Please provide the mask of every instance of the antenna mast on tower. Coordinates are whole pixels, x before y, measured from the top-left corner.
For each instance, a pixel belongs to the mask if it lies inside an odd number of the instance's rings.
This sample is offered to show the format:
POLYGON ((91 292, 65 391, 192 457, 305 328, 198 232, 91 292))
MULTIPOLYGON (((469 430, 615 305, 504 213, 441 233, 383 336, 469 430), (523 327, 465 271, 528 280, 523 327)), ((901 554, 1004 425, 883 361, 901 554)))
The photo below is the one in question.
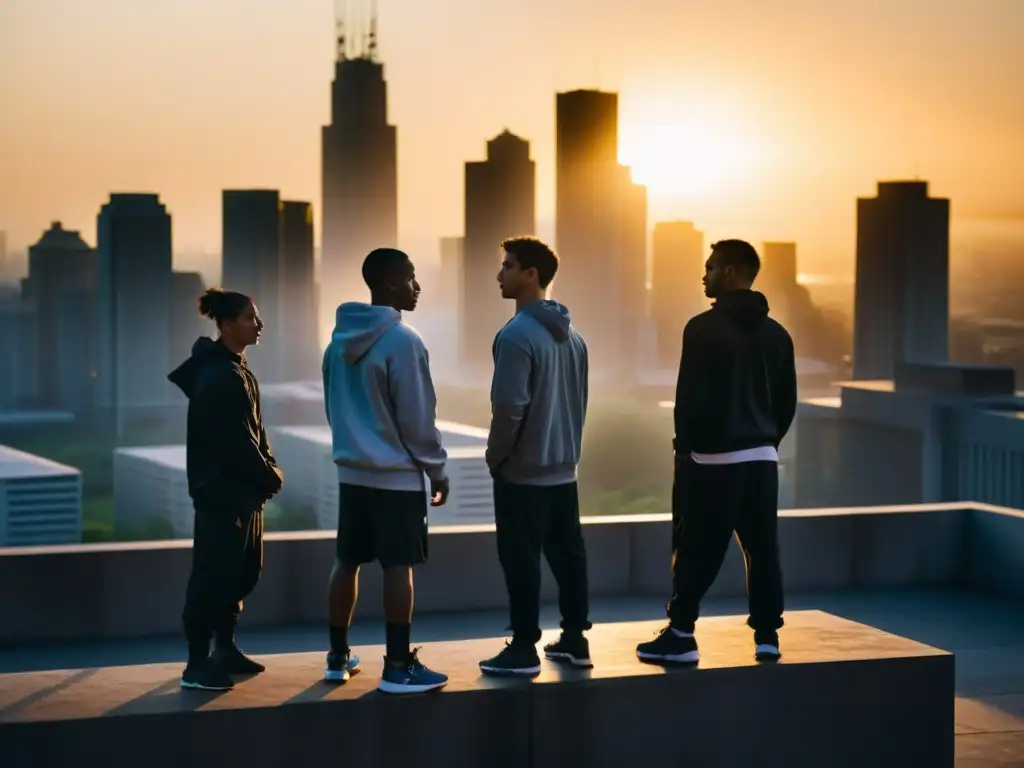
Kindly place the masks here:
POLYGON ((337 60, 342 61, 347 59, 345 30, 346 0, 335 0, 335 30, 336 54, 337 60))
POLYGON ((362 59, 377 60, 378 46, 377 31, 378 17, 377 0, 335 0, 335 10, 336 54, 339 61, 351 59, 362 59))
POLYGON ((368 58, 372 61, 377 61, 377 34, 378 8, 377 0, 370 0, 370 16, 367 49, 368 58))

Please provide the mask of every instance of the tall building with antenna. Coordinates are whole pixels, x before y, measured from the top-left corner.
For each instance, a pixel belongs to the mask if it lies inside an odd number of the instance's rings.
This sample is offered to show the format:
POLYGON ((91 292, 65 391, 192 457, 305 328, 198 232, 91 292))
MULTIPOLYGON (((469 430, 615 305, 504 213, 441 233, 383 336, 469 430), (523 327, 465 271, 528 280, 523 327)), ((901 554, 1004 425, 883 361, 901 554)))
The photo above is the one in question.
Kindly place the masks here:
POLYGON ((365 289, 361 277, 361 261, 372 248, 397 245, 397 172, 396 127, 388 123, 386 84, 383 65, 378 59, 377 0, 336 0, 336 51, 335 74, 331 89, 331 123, 322 128, 322 239, 320 281, 321 333, 333 325, 335 309, 342 301, 365 298, 365 289))

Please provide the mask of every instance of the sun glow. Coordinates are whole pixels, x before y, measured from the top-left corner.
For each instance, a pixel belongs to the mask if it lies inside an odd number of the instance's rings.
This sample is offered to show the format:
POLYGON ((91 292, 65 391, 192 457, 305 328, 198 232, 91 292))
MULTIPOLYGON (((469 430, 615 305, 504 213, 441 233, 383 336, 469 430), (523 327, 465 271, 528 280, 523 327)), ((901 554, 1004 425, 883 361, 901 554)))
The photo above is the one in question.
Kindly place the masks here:
POLYGON ((633 180, 648 187, 651 194, 658 196, 687 197, 720 191, 735 181, 748 176, 762 161, 762 150, 757 143, 740 135, 727 124, 718 124, 699 114, 689 116, 649 119, 638 118, 621 126, 619 155, 621 163, 631 167, 633 180))

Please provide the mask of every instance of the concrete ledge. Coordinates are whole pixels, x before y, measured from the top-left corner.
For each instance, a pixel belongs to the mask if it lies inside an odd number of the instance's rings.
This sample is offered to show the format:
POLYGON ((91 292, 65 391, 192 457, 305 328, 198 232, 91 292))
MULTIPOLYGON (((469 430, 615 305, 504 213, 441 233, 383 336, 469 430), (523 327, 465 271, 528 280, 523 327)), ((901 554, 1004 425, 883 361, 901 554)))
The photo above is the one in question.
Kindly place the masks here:
MULTIPOLYGON (((891 507, 780 511, 780 544, 786 588, 800 592, 863 587, 928 587, 970 585, 1024 596, 1024 513, 978 504, 965 503, 891 507)), ((133 543, 0 549, 0 646, 49 641, 126 638, 179 632, 181 603, 191 561, 191 541, 133 543)), ((643 596, 662 602, 670 593, 671 522, 668 515, 585 517, 584 531, 589 551, 591 593, 594 597, 643 596)), ((324 621, 328 575, 335 555, 333 531, 268 534, 263 579, 247 605, 243 622, 250 626, 271 626, 324 621)), ((416 603, 419 612, 505 608, 507 602, 503 575, 498 563, 493 525, 437 527, 430 536, 430 561, 417 572, 416 603)), ((709 597, 741 597, 746 590, 739 548, 733 543, 709 597)), ((363 568, 359 616, 380 617, 380 572, 376 567, 363 568)), ((543 600, 555 600, 556 584, 544 565, 543 600)))
POLYGON ((178 689, 179 664, 0 675, 0 764, 137 766, 177 768, 182 765, 319 766, 343 759, 350 766, 435 765, 517 767, 660 765, 825 765, 831 768, 916 765, 951 768, 954 744, 954 658, 948 653, 817 611, 791 613, 781 635, 785 657, 778 665, 758 666, 752 660, 752 636, 742 617, 707 618, 697 628, 703 658, 699 669, 668 670, 636 661, 634 643, 650 636, 657 622, 597 625, 591 634, 594 671, 567 670, 545 661, 543 674, 534 681, 482 678, 475 663, 499 650, 499 639, 429 644, 421 651, 425 662, 450 674, 449 689, 431 696, 390 697, 375 692, 382 647, 358 649, 366 667, 343 687, 321 683, 323 654, 265 656, 268 672, 220 695, 178 689))

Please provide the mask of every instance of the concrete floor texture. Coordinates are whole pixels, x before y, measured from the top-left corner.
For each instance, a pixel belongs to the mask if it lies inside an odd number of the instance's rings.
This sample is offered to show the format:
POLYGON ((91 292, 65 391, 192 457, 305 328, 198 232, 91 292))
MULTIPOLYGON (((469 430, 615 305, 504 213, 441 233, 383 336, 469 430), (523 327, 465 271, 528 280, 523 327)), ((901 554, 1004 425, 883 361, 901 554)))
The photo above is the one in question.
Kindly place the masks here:
MULTIPOLYGON (((1024 765, 1024 601, 965 590, 896 590, 889 589, 790 594, 787 607, 791 611, 820 611, 955 654, 955 731, 956 767, 990 768, 1024 765)), ((134 640, 0 648, 0 674, 177 663, 184 659, 184 647, 180 637, 158 637, 134 640)), ((484 641, 465 644, 468 653, 498 652, 508 616, 503 610, 417 616, 413 632, 414 644, 461 640, 484 641)), ((244 615, 238 639, 247 652, 258 655, 318 653, 327 647, 325 626, 299 626, 277 629, 246 629, 244 615)), ((656 599, 631 598, 595 600, 591 615, 596 624, 663 620, 664 608, 656 599)), ((383 624, 377 619, 359 621, 349 634, 352 646, 376 646, 383 642, 383 624)), ((742 616, 746 610, 745 600, 731 599, 707 600, 703 616, 742 616)), ((698 626, 698 639, 707 634, 701 654, 714 663, 714 621, 708 621, 704 631, 698 626)), ((376 647, 364 654, 364 678, 375 677, 380 664, 376 647)), ((543 621, 546 630, 556 630, 558 618, 555 606, 544 608, 543 621)), ((809 650, 787 645, 787 628, 780 633, 783 652, 799 656, 809 650)), ((319 663, 310 661, 310 676, 318 675, 319 663)), ((794 621, 793 639, 809 636, 798 631, 794 621)), ((595 662, 602 660, 602 652, 594 647, 595 662)), ((595 646, 600 637, 612 635, 595 631, 595 646)), ((652 631, 656 623, 643 628, 652 631)))

